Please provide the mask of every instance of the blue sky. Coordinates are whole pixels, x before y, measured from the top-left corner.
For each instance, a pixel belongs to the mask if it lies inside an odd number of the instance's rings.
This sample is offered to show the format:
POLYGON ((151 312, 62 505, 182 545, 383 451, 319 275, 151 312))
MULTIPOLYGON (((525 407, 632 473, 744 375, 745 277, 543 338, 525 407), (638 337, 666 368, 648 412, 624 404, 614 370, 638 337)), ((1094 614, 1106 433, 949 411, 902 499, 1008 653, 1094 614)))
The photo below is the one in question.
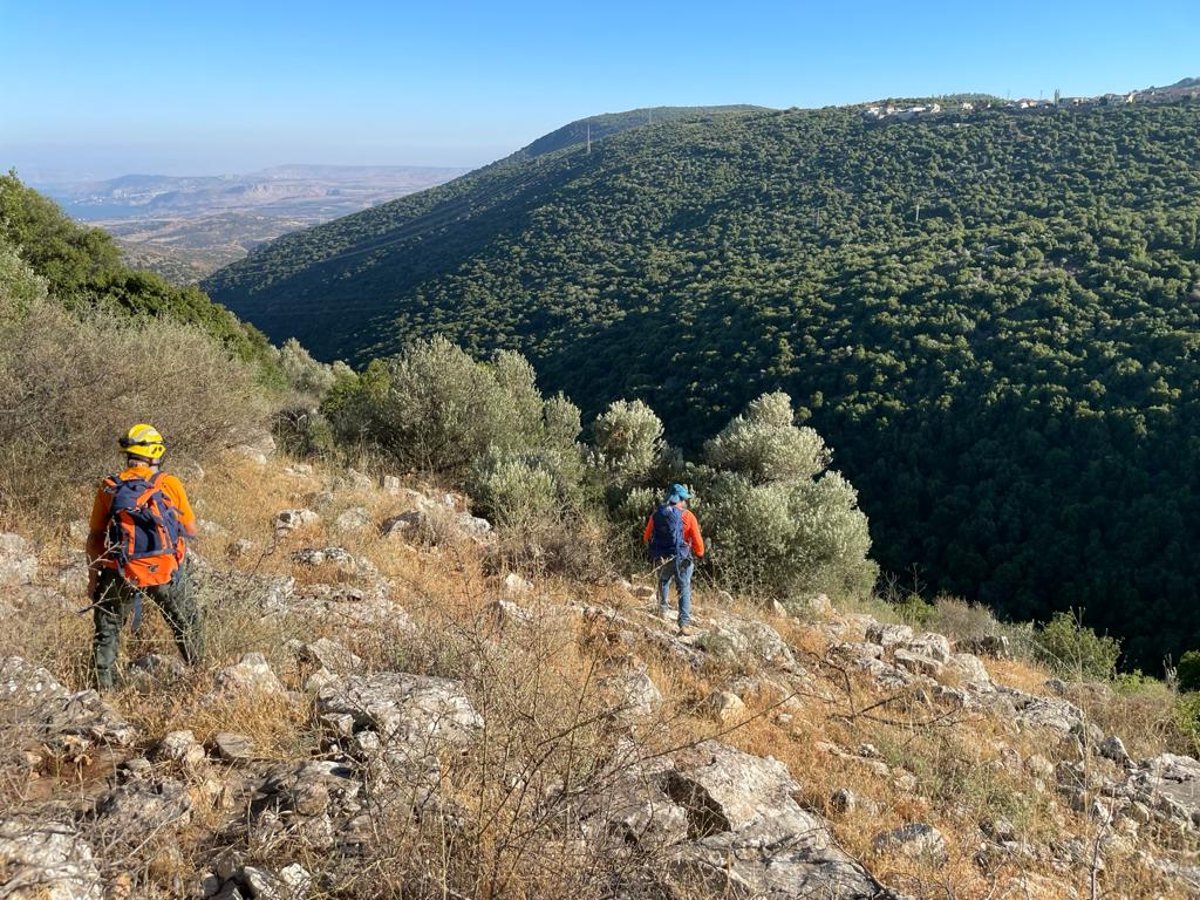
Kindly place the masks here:
POLYGON ((1091 94, 1161 84, 1200 74, 1200 2, 1009 2, 1004 4, 841 2, 555 2, 424 3, 390 2, 121 2, 0 0, 0 168, 16 165, 29 179, 54 173, 113 175, 122 173, 211 174, 288 163, 478 165, 496 158, 577 117, 644 106, 749 103, 775 107, 839 105, 882 97, 976 91, 1021 96, 1091 94))

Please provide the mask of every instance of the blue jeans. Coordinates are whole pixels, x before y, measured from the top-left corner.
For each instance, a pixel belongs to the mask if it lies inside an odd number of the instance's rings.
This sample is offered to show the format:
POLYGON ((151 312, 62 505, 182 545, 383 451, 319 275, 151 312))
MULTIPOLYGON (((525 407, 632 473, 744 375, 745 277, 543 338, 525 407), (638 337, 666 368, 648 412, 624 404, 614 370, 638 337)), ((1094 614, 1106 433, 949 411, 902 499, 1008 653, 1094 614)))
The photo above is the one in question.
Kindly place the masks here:
POLYGON ((662 611, 667 613, 670 609, 670 587, 672 579, 676 582, 679 593, 679 610, 678 623, 680 627, 687 625, 691 618, 691 581, 694 565, 694 559, 677 557, 673 560, 664 562, 659 570, 659 604, 662 611))

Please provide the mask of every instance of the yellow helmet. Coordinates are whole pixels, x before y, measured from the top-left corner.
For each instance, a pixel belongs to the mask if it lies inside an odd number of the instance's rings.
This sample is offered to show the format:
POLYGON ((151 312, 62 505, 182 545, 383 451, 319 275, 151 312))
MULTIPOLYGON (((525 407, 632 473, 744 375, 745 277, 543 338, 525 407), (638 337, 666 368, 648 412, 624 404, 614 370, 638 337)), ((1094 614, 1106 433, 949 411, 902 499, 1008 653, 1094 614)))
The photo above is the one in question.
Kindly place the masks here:
POLYGON ((127 455, 132 455, 152 460, 157 460, 163 456, 166 449, 164 441, 160 433, 150 424, 137 424, 130 428, 126 435, 119 440, 119 444, 127 455))

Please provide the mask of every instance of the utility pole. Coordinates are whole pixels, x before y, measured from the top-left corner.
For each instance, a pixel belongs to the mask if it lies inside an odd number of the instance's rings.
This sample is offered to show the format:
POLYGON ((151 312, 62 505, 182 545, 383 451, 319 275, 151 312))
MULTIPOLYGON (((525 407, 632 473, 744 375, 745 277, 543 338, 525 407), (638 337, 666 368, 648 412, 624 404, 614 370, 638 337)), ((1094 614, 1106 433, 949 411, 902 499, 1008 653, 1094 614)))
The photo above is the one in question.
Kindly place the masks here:
POLYGON ((915 218, 915 223, 919 225, 920 216, 921 202, 917 201, 916 205, 915 218))
POLYGON ((586 142, 587 148, 586 152, 590 155, 591 149, 591 142, 590 125, 590 121, 587 125, 587 138, 586 142))

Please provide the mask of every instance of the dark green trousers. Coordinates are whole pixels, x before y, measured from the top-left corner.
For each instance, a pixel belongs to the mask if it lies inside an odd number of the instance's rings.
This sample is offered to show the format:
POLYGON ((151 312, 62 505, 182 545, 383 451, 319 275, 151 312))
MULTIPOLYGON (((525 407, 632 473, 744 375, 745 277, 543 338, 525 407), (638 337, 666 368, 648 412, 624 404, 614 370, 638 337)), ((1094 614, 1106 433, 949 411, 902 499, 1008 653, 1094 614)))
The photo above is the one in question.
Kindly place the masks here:
MULTIPOLYGON (((135 605, 137 594, 114 570, 105 570, 100 573, 96 594, 96 605, 93 610, 95 630, 93 645, 95 677, 99 689, 112 688, 121 630, 135 605)), ((200 612, 196 604, 185 563, 174 583, 145 589, 142 594, 157 605, 171 630, 182 657, 189 664, 196 662, 203 654, 203 636, 200 612)))

